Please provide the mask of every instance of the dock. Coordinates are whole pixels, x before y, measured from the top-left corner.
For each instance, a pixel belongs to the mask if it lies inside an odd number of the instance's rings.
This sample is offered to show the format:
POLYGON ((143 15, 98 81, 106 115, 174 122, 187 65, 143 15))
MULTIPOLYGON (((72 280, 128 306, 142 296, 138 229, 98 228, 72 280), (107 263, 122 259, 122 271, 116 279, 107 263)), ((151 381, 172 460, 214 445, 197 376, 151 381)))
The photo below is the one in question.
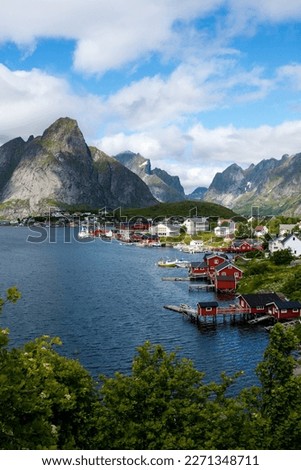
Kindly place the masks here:
POLYGON ((190 278, 188 277, 162 277, 161 280, 164 281, 190 281, 190 278))
POLYGON ((193 285, 189 286, 189 291, 210 291, 215 290, 215 285, 213 284, 200 284, 196 285, 193 285))
POLYGON ((183 305, 185 304, 179 306, 173 305, 165 305, 164 307, 165 309, 173 311, 184 314, 192 319, 196 320, 198 319, 198 315, 197 310, 187 305, 183 305))
POLYGON ((264 316, 257 317, 253 319, 248 321, 249 324, 254 324, 268 320, 272 318, 274 318, 270 315, 262 315, 264 316))
POLYGON ((215 323, 218 317, 223 317, 224 322, 228 316, 231 322, 235 323, 238 316, 245 321, 249 317, 250 313, 250 309, 244 309, 238 306, 233 304, 228 306, 218 306, 217 302, 211 302, 207 303, 205 302, 206 305, 200 306, 200 302, 198 305, 198 308, 194 308, 186 304, 176 305, 165 305, 164 307, 165 309, 180 313, 184 315, 194 322, 200 324, 204 321, 205 323, 210 318, 215 323), (205 306, 209 306, 209 309, 205 306))

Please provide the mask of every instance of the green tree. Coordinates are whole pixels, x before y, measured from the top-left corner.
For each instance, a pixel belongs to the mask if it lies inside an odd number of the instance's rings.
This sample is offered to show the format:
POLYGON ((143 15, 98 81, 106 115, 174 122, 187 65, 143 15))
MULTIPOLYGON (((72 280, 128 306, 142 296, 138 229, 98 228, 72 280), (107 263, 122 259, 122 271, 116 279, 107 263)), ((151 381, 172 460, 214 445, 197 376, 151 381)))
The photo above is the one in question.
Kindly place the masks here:
MULTIPOLYGON (((90 375, 78 362, 59 355, 54 348, 61 343, 57 338, 52 339, 46 336, 27 343, 24 347, 8 349, 8 329, 1 329, 0 366, 0 449, 90 449, 94 448, 93 436, 95 435, 95 424, 100 402, 96 384, 90 375)), ((0 302, 1 310, 5 302, 16 302, 21 295, 15 287, 7 290, 6 298, 0 302)))
MULTIPOLYGON (((7 303, 15 303, 21 298, 21 294, 16 287, 17 286, 12 286, 14 287, 11 287, 6 290, 6 294, 4 298, 0 297, 0 315, 2 312, 3 306, 7 303)), ((0 349, 8 344, 8 336, 9 332, 8 329, 0 328, 0 349)))
MULTIPOLYGON (((205 374, 195 369, 191 360, 179 357, 176 352, 167 353, 162 346, 147 342, 139 348, 133 360, 131 374, 125 375, 117 372, 114 377, 102 377, 100 386, 78 362, 59 355, 55 349, 61 342, 56 338, 42 337, 28 343, 24 347, 7 349, 7 331, 2 329, 1 336, 5 340, 0 348, 0 448, 5 449, 205 449, 213 450, 246 449, 301 449, 301 378, 294 375, 295 360, 292 354, 300 344, 292 329, 286 329, 279 323, 271 331, 269 344, 257 369, 260 385, 243 390, 237 396, 231 396, 230 389, 239 373, 232 377, 222 374, 219 383, 205 383, 205 374)), ((14 287, 1 302, 1 308, 6 301, 15 302, 19 297, 18 291, 14 287)))
POLYGON ((277 324, 272 330, 269 344, 264 354, 263 361, 257 366, 257 373, 261 383, 261 387, 258 395, 259 411, 264 420, 267 435, 269 441, 267 444, 269 449, 301 449, 301 401, 300 397, 301 385, 301 377, 293 374, 296 361, 292 354, 298 347, 299 341, 293 330, 288 328, 286 330, 283 325, 277 324))
POLYGON ((292 300, 300 300, 301 298, 301 266, 296 266, 294 269, 293 273, 288 278, 283 287, 283 292, 292 300))
POLYGON ((220 384, 207 384, 203 382, 204 374, 196 370, 190 360, 179 358, 175 352, 168 353, 159 345, 152 345, 147 342, 138 349, 138 354, 133 360, 131 376, 126 376, 118 373, 112 378, 103 377, 103 384, 101 390, 103 408, 99 425, 98 447, 109 449, 193 449, 197 448, 212 449, 220 449, 237 448, 240 433, 245 420, 245 413, 239 402, 231 398, 226 398, 226 393, 235 378, 230 378, 223 375, 220 384))
POLYGON ((24 348, 14 349, 10 351, 1 349, 0 398, 1 405, 0 412, 0 448, 5 449, 94 449, 93 437, 95 433, 95 426, 97 410, 99 406, 99 397, 96 389, 96 385, 88 373, 78 362, 59 355, 52 347, 60 342, 45 336, 34 341, 26 344, 24 348))
POLYGON ((293 256, 291 250, 292 249, 285 249, 283 250, 275 251, 275 252, 271 254, 270 259, 275 265, 287 265, 293 260, 293 256))

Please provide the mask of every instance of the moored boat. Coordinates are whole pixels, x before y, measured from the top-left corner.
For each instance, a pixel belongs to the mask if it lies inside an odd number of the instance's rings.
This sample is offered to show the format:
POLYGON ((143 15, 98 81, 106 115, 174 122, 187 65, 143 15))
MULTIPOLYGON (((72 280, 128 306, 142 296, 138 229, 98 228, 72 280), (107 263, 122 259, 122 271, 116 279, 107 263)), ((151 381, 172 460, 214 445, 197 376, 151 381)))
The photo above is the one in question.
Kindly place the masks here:
POLYGON ((160 267, 176 267, 176 264, 178 260, 172 260, 166 259, 168 260, 160 259, 157 264, 160 267))

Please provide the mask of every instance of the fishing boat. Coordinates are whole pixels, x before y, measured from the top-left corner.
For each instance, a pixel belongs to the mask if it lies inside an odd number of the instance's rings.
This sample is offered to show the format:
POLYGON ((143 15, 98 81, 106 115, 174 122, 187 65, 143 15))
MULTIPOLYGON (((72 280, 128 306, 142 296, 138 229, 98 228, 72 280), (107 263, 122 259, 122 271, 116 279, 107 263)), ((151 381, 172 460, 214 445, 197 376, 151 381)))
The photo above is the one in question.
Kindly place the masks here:
POLYGON ((78 233, 78 238, 83 239, 88 238, 92 238, 92 236, 89 231, 89 227, 86 225, 82 225, 78 233))
POLYGON ((176 264, 178 260, 172 260, 166 259, 168 260, 160 259, 157 264, 160 267, 177 267, 176 264))
POLYGON ((181 259, 182 260, 176 260, 176 267, 183 268, 189 268, 191 263, 189 261, 181 259))

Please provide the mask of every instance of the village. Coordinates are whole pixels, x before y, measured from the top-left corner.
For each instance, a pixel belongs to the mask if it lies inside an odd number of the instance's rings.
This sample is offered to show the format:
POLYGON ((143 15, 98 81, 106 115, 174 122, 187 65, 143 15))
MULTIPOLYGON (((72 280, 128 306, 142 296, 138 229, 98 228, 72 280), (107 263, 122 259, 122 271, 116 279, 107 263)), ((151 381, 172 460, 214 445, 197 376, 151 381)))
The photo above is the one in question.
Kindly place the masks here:
MULTIPOLYGON (((154 219, 142 217, 129 218, 115 215, 83 213, 67 214, 62 211, 55 211, 44 217, 31 218, 13 223, 2 221, 1 226, 10 225, 48 227, 69 227, 77 229, 77 239, 100 239, 114 241, 122 244, 150 248, 172 247, 182 253, 200 255, 181 265, 187 267, 188 275, 184 278, 176 276, 162 279, 176 280, 190 280, 190 290, 210 290, 218 294, 232 295, 234 301, 227 307, 219 305, 217 301, 198 302, 195 308, 188 306, 164 306, 169 309, 184 313, 194 320, 211 318, 215 320, 219 316, 235 318, 238 314, 251 323, 258 323, 262 321, 292 321, 301 319, 301 302, 297 300, 290 300, 280 293, 266 292, 243 294, 239 292, 239 284, 244 275, 244 268, 237 261, 245 260, 246 263, 250 254, 268 257, 274 253, 289 250, 295 260, 301 257, 301 222, 290 224, 280 223, 277 227, 278 231, 277 235, 270 235, 268 226, 250 219, 245 222, 215 218, 214 222, 210 217, 175 217, 154 219)), ((174 260, 160 260, 157 266, 168 267, 180 266, 177 255, 174 260)))
MULTIPOLYGON (((220 294, 233 294, 233 303, 228 306, 219 306, 218 301, 208 301, 198 302, 196 309, 184 304, 179 306, 169 305, 164 306, 164 308, 185 314, 193 320, 200 321, 211 317, 215 322, 217 315, 223 315, 224 321, 228 315, 233 321, 239 316, 245 320, 250 324, 258 323, 264 321, 290 321, 301 320, 301 301, 291 301, 279 293, 271 292, 266 292, 250 294, 237 294, 237 287, 243 276, 243 270, 236 266, 234 262, 230 261, 226 254, 218 253, 205 253, 202 261, 198 262, 192 262, 188 268, 189 278, 191 281, 202 280, 208 283, 206 287, 212 287, 212 290, 220 294)), ((205 285, 196 284, 190 288, 201 288, 205 285)))

